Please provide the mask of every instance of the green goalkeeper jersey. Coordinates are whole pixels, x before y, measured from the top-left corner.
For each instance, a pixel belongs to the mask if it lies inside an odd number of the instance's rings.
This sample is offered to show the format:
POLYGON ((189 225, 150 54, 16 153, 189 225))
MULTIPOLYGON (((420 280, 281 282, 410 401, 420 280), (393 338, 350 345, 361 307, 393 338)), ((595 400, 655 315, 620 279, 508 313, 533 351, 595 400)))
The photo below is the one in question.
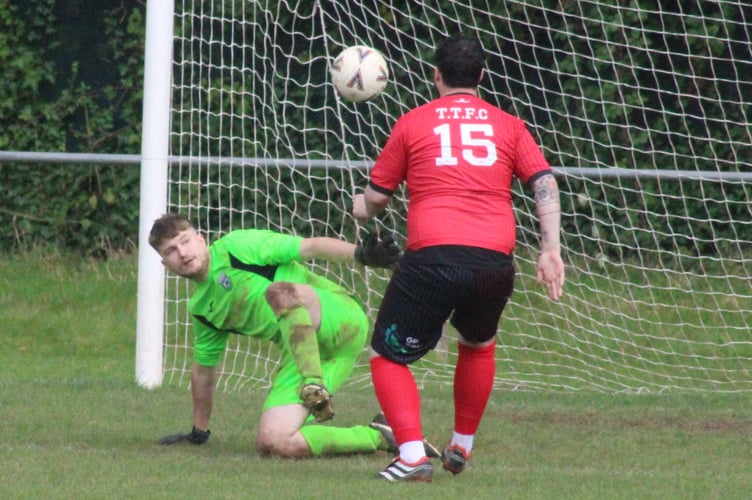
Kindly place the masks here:
POLYGON ((266 230, 236 230, 221 238, 209 246, 210 264, 207 278, 202 283, 197 283, 189 304, 189 311, 192 316, 195 334, 194 347, 194 361, 203 366, 216 366, 226 347, 228 335, 232 333, 246 335, 278 343, 280 338, 276 317, 263 296, 269 284, 274 281, 281 281, 308 284, 317 289, 323 289, 348 294, 342 287, 309 271, 301 262, 300 251, 301 237, 286 235, 266 230))

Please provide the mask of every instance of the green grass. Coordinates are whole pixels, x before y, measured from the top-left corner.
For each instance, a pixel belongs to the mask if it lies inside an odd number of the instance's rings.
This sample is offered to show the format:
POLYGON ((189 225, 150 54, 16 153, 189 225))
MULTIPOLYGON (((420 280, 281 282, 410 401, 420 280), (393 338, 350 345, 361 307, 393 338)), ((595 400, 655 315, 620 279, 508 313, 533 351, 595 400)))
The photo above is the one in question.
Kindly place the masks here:
MULTIPOLYGON (((0 349, 3 373, 0 377, 0 420, 3 430, 0 442, 0 499, 57 498, 291 498, 413 498, 628 499, 746 499, 752 479, 752 402, 747 395, 670 393, 661 395, 623 395, 587 392, 536 393, 498 390, 494 393, 478 436, 471 468, 455 478, 437 468, 432 485, 382 484, 372 478, 390 459, 386 454, 295 461, 259 458, 251 447, 263 392, 252 390, 218 392, 210 442, 204 446, 161 447, 153 443, 161 435, 189 429, 191 412, 189 388, 169 386, 145 391, 134 383, 136 278, 135 258, 126 257, 98 263, 39 251, 25 256, 3 256, 0 263, 0 349)), ((423 390, 423 415, 426 437, 441 445, 451 430, 451 387, 430 384, 423 390)), ((371 390, 361 382, 348 387, 336 397, 338 425, 366 423, 378 408, 371 390)))

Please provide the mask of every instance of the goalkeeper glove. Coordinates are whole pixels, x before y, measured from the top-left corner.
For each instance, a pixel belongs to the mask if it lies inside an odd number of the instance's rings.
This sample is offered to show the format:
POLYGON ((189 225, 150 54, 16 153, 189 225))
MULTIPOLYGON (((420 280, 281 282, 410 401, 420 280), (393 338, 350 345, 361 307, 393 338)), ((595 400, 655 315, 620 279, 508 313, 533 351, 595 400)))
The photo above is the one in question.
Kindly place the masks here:
POLYGON ((318 422, 323 422, 329 420, 334 417, 334 412, 331 397, 326 388, 320 384, 310 383, 303 386, 300 395, 304 405, 311 413, 318 422))
POLYGON ((364 243, 356 246, 355 252, 355 259, 363 265, 373 267, 393 268, 397 263, 400 257, 401 251, 392 236, 388 235, 381 240, 375 232, 370 232, 364 243))
POLYGON ((169 435, 160 439, 158 444, 167 445, 171 445, 186 442, 199 445, 204 443, 208 440, 211 433, 210 430, 203 431, 193 426, 192 431, 188 433, 181 433, 169 435))

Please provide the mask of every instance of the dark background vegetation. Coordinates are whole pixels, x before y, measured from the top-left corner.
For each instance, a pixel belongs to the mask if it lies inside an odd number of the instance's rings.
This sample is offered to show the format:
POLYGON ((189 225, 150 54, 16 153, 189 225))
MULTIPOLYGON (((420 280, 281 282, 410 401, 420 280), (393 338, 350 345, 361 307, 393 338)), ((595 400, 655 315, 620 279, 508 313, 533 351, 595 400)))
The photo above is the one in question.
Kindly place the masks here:
MULTIPOLYGON (((144 3, 121 0, 27 0, 23 1, 0 1, 0 66, 4 70, 0 82, 0 150, 15 151, 120 154, 140 154, 145 8, 144 3)), ((76 164, 57 165, 0 164, 0 250, 25 249, 43 243, 51 243, 95 255, 132 249, 138 226, 138 167, 76 164)))
MULTIPOLYGON (((752 58, 747 20, 752 19, 752 7, 718 2, 661 2, 662 15, 655 15, 655 2, 621 1, 606 7, 575 1, 560 1, 556 11, 546 2, 498 2, 493 12, 508 21, 502 26, 489 26, 500 18, 472 17, 473 11, 455 13, 457 23, 449 27, 443 18, 417 26, 409 19, 415 4, 403 0, 356 14, 364 26, 379 24, 361 17, 378 16, 394 36, 385 37, 383 49, 391 59, 401 53, 431 53, 430 47, 414 45, 418 39, 431 37, 428 26, 449 32, 466 27, 476 27, 486 48, 503 56, 488 61, 491 78, 484 82, 487 94, 531 123, 551 163, 555 166, 736 172, 749 166, 748 108, 752 85, 746 77, 752 58)), ((120 0, 0 0, 0 151, 140 154, 145 2, 120 0)), ((584 252, 652 249, 706 256, 727 250, 718 243, 728 240, 752 240, 752 228, 736 226, 733 221, 750 219, 746 185, 632 179, 613 185, 566 177, 562 182, 567 245, 584 252), (687 204, 685 192, 699 193, 710 203, 687 204), (603 225, 598 243, 587 238, 596 224, 603 225), (576 202, 581 193, 590 199, 585 206, 576 202)), ((138 224, 139 167, 118 165, 0 164, 0 250, 22 250, 50 243, 92 256, 133 250, 138 224)), ((285 146, 303 155, 321 148, 304 142, 285 146)), ((230 154, 221 147, 232 147, 232 141, 207 146, 212 155, 230 154)), ((333 16, 345 7, 337 2, 322 2, 322 8, 333 16)), ((454 12, 450 2, 437 2, 437 11, 454 12)), ((407 106, 417 105, 416 94, 403 93, 407 106)), ((327 193, 327 186, 311 186, 312 192, 327 193)), ((311 8, 309 2, 300 2, 299 9, 311 8)), ((282 23, 290 14, 280 13, 282 23)))

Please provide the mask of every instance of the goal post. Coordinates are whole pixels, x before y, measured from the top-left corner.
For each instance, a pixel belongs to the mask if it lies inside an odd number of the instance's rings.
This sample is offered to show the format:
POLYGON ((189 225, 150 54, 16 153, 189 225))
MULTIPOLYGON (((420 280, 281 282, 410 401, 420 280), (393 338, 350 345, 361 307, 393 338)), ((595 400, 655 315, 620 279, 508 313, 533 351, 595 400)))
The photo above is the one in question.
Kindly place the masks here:
MULTIPOLYGON (((549 2, 545 0, 503 1, 356 0, 352 1, 186 0, 177 4, 172 17, 169 152, 166 208, 190 217, 210 242, 236 228, 266 228, 303 236, 323 235, 354 240, 363 233, 350 215, 352 195, 364 187, 370 167, 399 115, 433 98, 432 55, 438 41, 460 29, 478 35, 488 55, 481 96, 525 120, 556 172, 562 199, 562 238, 567 277, 562 302, 552 304, 535 281, 538 235, 534 203, 524 186, 515 185, 518 233, 516 290, 499 326, 496 387, 512 390, 642 392, 688 391, 752 392, 752 315, 752 209, 749 183, 752 170, 752 81, 752 5, 730 0, 706 2, 549 2), (344 47, 359 44, 372 46, 384 54, 391 71, 387 89, 374 100, 358 104, 341 101, 330 84, 328 64, 344 47)), ((161 372, 168 383, 185 384, 190 378, 191 332, 186 310, 190 284, 167 275, 164 283, 161 372)), ((270 346, 233 335, 221 368, 220 386, 231 389, 268 384, 278 353, 270 346)), ((318 262, 315 268, 356 293, 373 321, 389 274, 382 271, 318 262)), ((420 383, 452 383, 455 333, 448 329, 440 348, 414 366, 420 383)), ((390 209, 375 222, 380 231, 393 231, 404 244, 406 192, 399 191, 390 209)), ((365 356, 351 383, 369 384, 365 356)))
POLYGON ((168 183, 169 127, 171 104, 170 100, 174 7, 173 0, 148 0, 146 25, 143 117, 140 184, 137 307, 136 366, 136 382, 149 389, 161 385, 163 377, 164 286, 165 272, 158 256, 148 245, 148 237, 152 222, 166 211, 168 183))

